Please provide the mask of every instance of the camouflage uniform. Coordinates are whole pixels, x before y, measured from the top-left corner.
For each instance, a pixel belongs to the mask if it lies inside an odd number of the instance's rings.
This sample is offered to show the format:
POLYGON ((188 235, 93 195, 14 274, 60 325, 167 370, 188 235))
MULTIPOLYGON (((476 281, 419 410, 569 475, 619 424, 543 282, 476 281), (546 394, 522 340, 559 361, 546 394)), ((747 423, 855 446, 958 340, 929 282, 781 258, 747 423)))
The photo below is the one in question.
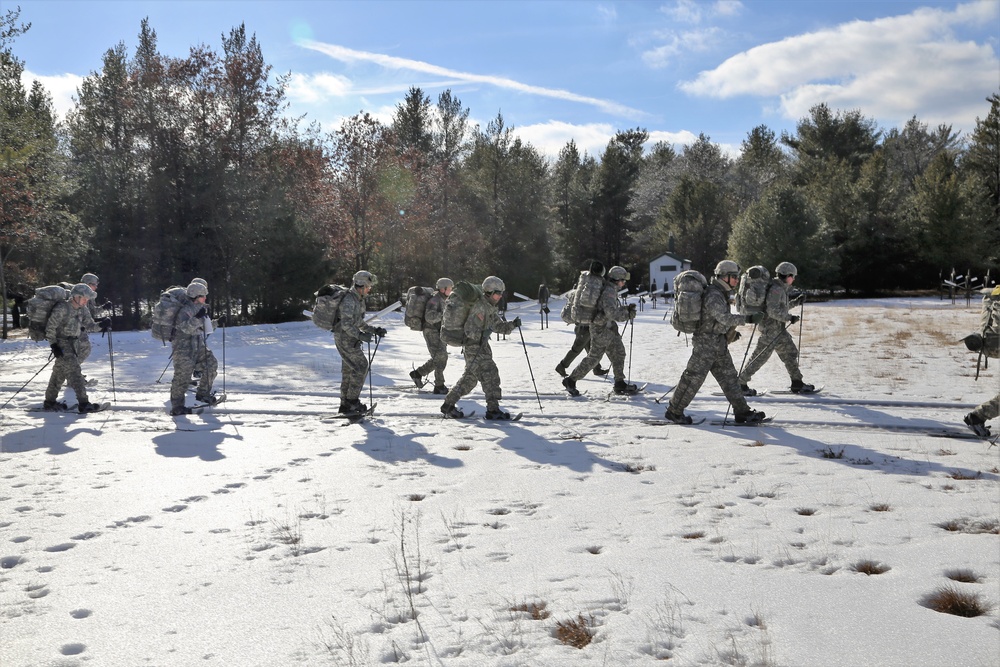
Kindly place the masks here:
POLYGON ((758 341, 750 361, 739 375, 739 380, 742 385, 748 385, 751 379, 770 357, 773 352, 777 352, 779 359, 783 362, 793 384, 803 381, 798 362, 798 351, 786 325, 790 321, 788 291, 791 286, 777 278, 773 278, 767 292, 764 309, 765 317, 758 326, 758 341))
POLYGON ((172 341, 172 355, 174 370, 171 386, 170 400, 172 408, 183 408, 185 403, 185 395, 196 367, 201 371, 196 395, 197 399, 206 402, 211 395, 212 386, 217 375, 218 363, 213 353, 207 347, 205 331, 205 318, 194 317, 204 306, 185 296, 186 301, 177 313, 172 341))
POLYGON ((700 323, 692 338, 692 353, 686 368, 673 392, 667 412, 674 415, 682 415, 701 387, 709 372, 713 375, 731 404, 737 416, 751 412, 741 390, 736 369, 728 348, 727 334, 735 327, 745 323, 746 317, 731 313, 729 302, 729 286, 716 276, 704 292, 700 323))
MULTIPOLYGON (((988 336, 995 336, 1000 334, 1000 286, 993 289, 991 293, 984 295, 981 311, 981 334, 984 338, 988 336)), ((1000 392, 995 397, 986 401, 975 408, 965 419, 968 424, 968 418, 974 416, 983 423, 1000 416, 1000 392)))
POLYGON ((626 306, 620 305, 617 296, 615 283, 607 281, 598 298, 593 319, 590 325, 590 347, 587 355, 577 366, 568 377, 575 382, 580 380, 598 364, 602 356, 607 355, 611 363, 615 380, 624 381, 625 350, 616 322, 628 320, 630 311, 626 306))
POLYGON ((55 402, 64 383, 68 384, 76 393, 78 404, 83 405, 89 403, 86 387, 81 368, 81 359, 78 347, 80 333, 85 325, 85 318, 90 318, 86 306, 74 307, 71 299, 55 305, 49 317, 46 328, 46 340, 51 344, 57 345, 62 351, 62 356, 55 358, 53 369, 45 395, 46 404, 55 402))
POLYGON ((99 328, 95 321, 99 319, 100 314, 99 309, 92 301, 88 301, 87 305, 81 309, 85 311, 77 346, 79 359, 81 363, 88 359, 92 351, 92 345, 89 338, 89 332, 98 330, 99 328))
POLYGON ((364 322, 365 301, 356 288, 351 288, 343 298, 339 307, 339 319, 334 328, 334 337, 337 349, 342 360, 341 402, 358 401, 368 370, 368 360, 362 350, 362 334, 373 334, 374 329, 364 322))
POLYGON ((512 332, 515 328, 514 324, 501 318, 497 308, 486 296, 481 296, 477 302, 471 307, 464 328, 465 341, 463 347, 463 352, 465 359, 465 368, 461 377, 446 395, 445 405, 454 406, 460 398, 471 392, 478 383, 482 384, 488 411, 498 411, 502 396, 500 376, 492 355, 490 344, 491 332, 497 332, 505 335, 512 332))
POLYGON ((448 359, 447 346, 441 339, 440 331, 446 297, 441 291, 437 291, 428 300, 425 307, 424 319, 425 325, 422 333, 431 359, 415 370, 420 376, 425 377, 433 370, 436 387, 443 387, 445 382, 444 373, 448 359))

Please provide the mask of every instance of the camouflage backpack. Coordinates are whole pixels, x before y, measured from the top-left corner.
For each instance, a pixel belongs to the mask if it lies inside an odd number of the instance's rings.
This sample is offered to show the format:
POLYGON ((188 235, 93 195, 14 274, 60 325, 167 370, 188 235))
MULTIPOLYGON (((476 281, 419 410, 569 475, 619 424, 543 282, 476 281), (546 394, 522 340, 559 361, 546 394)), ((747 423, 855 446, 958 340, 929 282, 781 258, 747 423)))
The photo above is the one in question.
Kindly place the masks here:
POLYGON ((572 309, 576 294, 576 290, 572 289, 566 295, 566 302, 560 312, 560 318, 567 324, 571 325, 575 324, 572 317, 572 309))
POLYGON ((37 288, 34 296, 25 303, 25 310, 27 321, 28 334, 32 341, 42 341, 46 339, 46 327, 52 311, 59 302, 66 301, 70 295, 69 290, 59 284, 37 288))
POLYGON ((483 294, 482 287, 463 281, 459 281, 455 285, 452 293, 445 302, 442 319, 440 335, 443 342, 450 346, 460 347, 464 345, 465 335, 464 330, 465 324, 472 307, 483 294))
POLYGON ((1000 358, 1000 286, 996 286, 992 291, 984 297, 982 309, 981 326, 983 341, 983 354, 988 357, 995 358, 1000 358))
POLYGON ((588 271, 582 271, 579 277, 575 289, 575 296, 571 307, 570 316, 575 324, 590 324, 597 313, 597 307, 601 293, 606 283, 603 277, 594 274, 588 271))
POLYGON ((172 341, 175 332, 176 320, 181 308, 189 301, 185 287, 175 286, 169 288, 162 292, 158 301, 153 308, 151 320, 151 334, 153 338, 165 343, 172 341))
POLYGON ((771 284, 769 272, 765 267, 759 265, 751 267, 744 272, 740 279, 736 294, 735 301, 737 312, 742 315, 750 315, 756 313, 764 312, 767 297, 771 284))
POLYGON ((411 330, 418 331, 422 331, 425 325, 424 318, 427 303, 436 291, 434 288, 427 287, 413 286, 406 292, 406 298, 404 316, 404 322, 411 330))
POLYGON ((351 288, 338 285, 326 285, 315 293, 316 300, 312 314, 312 321, 317 327, 332 332, 339 320, 339 308, 345 296, 351 288))
POLYGON ((671 318, 671 324, 678 332, 692 334, 698 329, 701 319, 702 304, 705 290, 708 286, 708 282, 700 272, 693 270, 688 270, 680 273, 674 279, 674 308, 671 318))

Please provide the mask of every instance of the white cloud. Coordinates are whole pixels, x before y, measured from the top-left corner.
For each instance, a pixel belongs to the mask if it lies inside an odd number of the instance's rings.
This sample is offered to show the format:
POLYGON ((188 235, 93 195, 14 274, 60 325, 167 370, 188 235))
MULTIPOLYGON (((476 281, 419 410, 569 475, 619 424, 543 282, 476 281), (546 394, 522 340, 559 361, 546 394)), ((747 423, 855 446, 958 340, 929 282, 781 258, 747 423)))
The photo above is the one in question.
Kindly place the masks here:
POLYGON ((791 119, 805 117, 812 106, 824 102, 836 109, 860 109, 867 115, 893 122, 904 122, 914 115, 930 125, 942 122, 969 125, 977 113, 984 115, 985 97, 997 89, 1000 61, 991 46, 957 39, 952 29, 957 26, 997 25, 1000 3, 993 0, 958 5, 953 11, 924 7, 909 14, 870 21, 854 21, 826 30, 801 35, 756 47, 730 58, 713 70, 703 72, 693 81, 681 83, 681 89, 693 95, 725 99, 741 95, 779 97, 781 115, 791 119))
POLYGON ((600 17, 607 22, 614 22, 617 18, 617 9, 612 5, 599 4, 596 9, 600 17))
POLYGON ((672 59, 684 53, 703 52, 710 50, 719 40, 722 31, 717 28, 704 29, 687 31, 682 33, 673 33, 667 32, 659 33, 654 37, 667 42, 661 46, 645 51, 642 55, 643 61, 652 68, 663 68, 669 65, 672 59))
POLYGON ((693 0, 677 0, 673 6, 662 6, 659 10, 677 22, 693 24, 699 24, 704 17, 712 18, 719 16, 735 16, 742 11, 743 3, 738 0, 719 0, 710 4, 693 0))
POLYGON ((291 74, 286 90, 288 97, 292 100, 307 104, 320 102, 331 97, 342 97, 351 93, 353 86, 351 80, 346 77, 334 74, 322 73, 318 74, 291 74))
POLYGON ((370 62, 390 70, 400 70, 415 71, 448 78, 457 82, 484 84, 523 93, 589 105, 595 107, 608 114, 631 119, 643 118, 647 116, 645 112, 608 100, 581 95, 560 89, 546 88, 523 83, 504 77, 463 72, 415 60, 351 49, 342 46, 312 41, 299 41, 300 46, 323 53, 344 63, 370 62))
MULTIPOLYGON (((550 160, 556 160, 560 152, 570 140, 574 141, 581 154, 585 152, 598 160, 610 141, 621 128, 611 124, 599 123, 576 125, 559 121, 548 122, 514 128, 514 133, 524 141, 529 143, 550 160)), ((648 150, 656 143, 661 141, 671 144, 679 153, 682 146, 690 145, 698 140, 698 134, 686 130, 677 132, 657 131, 649 131, 649 138, 645 146, 648 150)))
POLYGON ((33 81, 37 79, 52 97, 54 110, 58 118, 65 119, 66 113, 75 107, 74 98, 78 88, 83 83, 83 77, 73 74, 67 74, 48 76, 35 74, 25 69, 22 73, 21 81, 26 91, 30 91, 33 81))

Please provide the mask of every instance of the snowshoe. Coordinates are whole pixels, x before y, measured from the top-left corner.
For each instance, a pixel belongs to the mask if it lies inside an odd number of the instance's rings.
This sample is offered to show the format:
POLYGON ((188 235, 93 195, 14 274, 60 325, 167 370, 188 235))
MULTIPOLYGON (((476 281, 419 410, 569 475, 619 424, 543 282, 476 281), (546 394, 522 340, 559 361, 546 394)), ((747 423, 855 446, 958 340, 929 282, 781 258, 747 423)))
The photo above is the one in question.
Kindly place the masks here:
POLYGON ((420 374, 417 370, 414 370, 409 373, 409 377, 413 380, 417 388, 422 388, 426 383, 422 378, 420 374))
POLYGON ((78 404, 78 413, 82 414, 98 412, 107 408, 110 407, 110 403, 101 403, 87 402, 78 404))
POLYGON ((432 393, 438 395, 445 395, 448 393, 449 389, 446 385, 435 385, 434 389, 433 389, 432 393))
POLYGON ((465 417, 464 412, 453 404, 446 403, 441 406, 440 410, 444 418, 459 419, 465 417))
POLYGON ((46 400, 43 404, 43 410, 51 412, 64 412, 69 409, 68 405, 64 402, 60 401, 50 401, 46 400))
POLYGON ((485 414, 485 419, 490 420, 510 420, 511 416, 509 412, 504 411, 497 409, 495 410, 487 410, 485 414))
POLYGON ((563 385, 571 396, 575 397, 580 396, 580 391, 576 388, 576 384, 575 380, 570 377, 566 377, 562 382, 563 385))
POLYGON ((693 418, 683 413, 677 414, 667 410, 664 416, 666 420, 675 424, 684 425, 689 425, 693 423, 693 418))
POLYGON ((751 409, 749 412, 738 414, 735 415, 734 419, 737 424, 756 424, 764 422, 766 418, 766 416, 764 412, 751 409))
POLYGON ((796 380, 791 382, 790 391, 793 393, 813 393, 815 390, 815 386, 811 384, 805 384, 800 380, 796 380))
POLYGON ((193 413, 192 408, 183 405, 181 406, 175 406, 171 408, 170 413, 171 416, 175 416, 188 415, 193 413))
POLYGON ((223 401, 225 396, 220 396, 216 394, 210 394, 208 395, 196 395, 195 400, 208 406, 213 406, 223 401))
POLYGON ((989 427, 985 423, 983 419, 974 413, 969 413, 964 418, 964 422, 972 432, 981 437, 985 438, 989 438, 992 434, 989 427))
POLYGON ((622 395, 634 395, 639 393, 639 388, 636 384, 628 383, 623 380, 616 380, 614 384, 613 391, 615 394, 622 395))

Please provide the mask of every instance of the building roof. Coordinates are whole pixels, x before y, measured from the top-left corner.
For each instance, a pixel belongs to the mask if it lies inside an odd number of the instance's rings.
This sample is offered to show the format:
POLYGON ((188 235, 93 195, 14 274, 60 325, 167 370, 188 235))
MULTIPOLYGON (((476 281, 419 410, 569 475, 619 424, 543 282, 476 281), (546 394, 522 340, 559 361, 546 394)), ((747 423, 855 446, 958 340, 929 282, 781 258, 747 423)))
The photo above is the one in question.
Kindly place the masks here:
POLYGON ((684 262, 691 263, 691 260, 683 258, 680 256, 669 252, 665 252, 652 258, 646 263, 651 263, 656 261, 662 258, 667 257, 676 261, 683 264, 684 262))

